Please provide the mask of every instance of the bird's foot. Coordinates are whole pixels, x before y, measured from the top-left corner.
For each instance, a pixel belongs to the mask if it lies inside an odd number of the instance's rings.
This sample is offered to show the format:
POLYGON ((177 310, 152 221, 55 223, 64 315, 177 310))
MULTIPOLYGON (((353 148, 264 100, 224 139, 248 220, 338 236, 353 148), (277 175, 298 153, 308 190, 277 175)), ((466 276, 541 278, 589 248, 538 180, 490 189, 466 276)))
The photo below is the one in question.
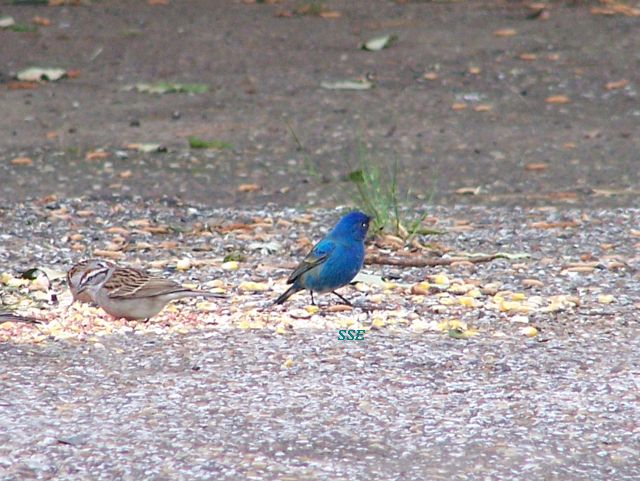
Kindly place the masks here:
POLYGON ((341 295, 334 291, 332 291, 332 294, 336 295, 338 297, 347 305, 353 307, 353 304, 341 295))

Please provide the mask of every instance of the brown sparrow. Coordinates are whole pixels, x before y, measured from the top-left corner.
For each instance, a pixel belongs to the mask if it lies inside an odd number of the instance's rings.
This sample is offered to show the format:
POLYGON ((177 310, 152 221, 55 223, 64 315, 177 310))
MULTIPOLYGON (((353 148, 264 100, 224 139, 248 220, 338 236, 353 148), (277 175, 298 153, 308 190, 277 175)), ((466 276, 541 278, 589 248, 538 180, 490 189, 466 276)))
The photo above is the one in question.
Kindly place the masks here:
POLYGON ((79 284, 84 274, 88 271, 103 268, 115 267, 114 263, 110 261, 98 259, 86 259, 72 266, 66 274, 67 284, 73 298, 72 304, 77 301, 84 303, 93 303, 88 292, 78 293, 79 284))
POLYGON ((85 272, 80 280, 77 291, 77 295, 88 294, 91 300, 109 314, 117 318, 125 318, 130 320, 145 319, 152 317, 161 311, 167 303, 173 300, 188 297, 225 298, 224 294, 188 289, 171 280, 151 275, 144 270, 130 267, 103 266, 85 272))

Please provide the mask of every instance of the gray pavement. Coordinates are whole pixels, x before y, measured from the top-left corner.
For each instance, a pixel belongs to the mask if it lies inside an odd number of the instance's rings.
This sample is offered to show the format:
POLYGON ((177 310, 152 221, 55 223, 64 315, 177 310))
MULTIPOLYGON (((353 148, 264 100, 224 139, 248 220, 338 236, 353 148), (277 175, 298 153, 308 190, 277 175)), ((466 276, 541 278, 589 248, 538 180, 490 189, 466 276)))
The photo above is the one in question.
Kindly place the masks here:
POLYGON ((369 331, 364 342, 340 342, 333 331, 303 331, 287 338, 267 332, 231 331, 202 331, 184 336, 106 337, 99 346, 60 343, 45 347, 0 345, 3 374, 1 380, 2 425, 0 451, 1 479, 189 480, 194 479, 325 480, 636 480, 640 476, 638 391, 640 342, 635 329, 612 335, 585 333, 542 342, 512 338, 487 338, 463 342, 434 335, 391 335, 369 331))

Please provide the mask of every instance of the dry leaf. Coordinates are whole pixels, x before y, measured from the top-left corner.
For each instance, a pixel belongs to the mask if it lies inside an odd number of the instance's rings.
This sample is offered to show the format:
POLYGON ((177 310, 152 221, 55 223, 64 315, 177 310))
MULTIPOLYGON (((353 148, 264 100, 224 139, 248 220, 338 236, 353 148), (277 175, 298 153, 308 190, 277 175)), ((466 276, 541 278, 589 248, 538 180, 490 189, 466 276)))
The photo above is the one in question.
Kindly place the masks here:
POLYGON ((165 234, 169 232, 169 227, 165 225, 160 225, 158 226, 146 226, 141 228, 142 231, 153 234, 165 234))
POLYGON ((235 223, 227 225, 218 227, 215 229, 220 233, 225 233, 235 231, 249 231, 254 230, 255 226, 247 224, 239 223, 235 223))
POLYGON ((8 89, 11 90, 27 90, 34 89, 38 88, 38 84, 37 82, 25 81, 11 81, 6 84, 8 89))
POLYGON ((56 6, 71 5, 79 5, 85 0, 48 0, 48 5, 56 7, 56 6))
POLYGON ((428 72, 423 75, 423 77, 424 79, 429 80, 434 80, 438 79, 438 74, 434 72, 428 72))
POLYGON ((324 81, 320 84, 322 88, 333 90, 368 90, 375 86, 373 82, 366 78, 357 78, 352 80, 350 79, 345 80, 341 80, 333 82, 324 81))
POLYGON ((331 19, 340 18, 342 14, 341 13, 340 11, 323 11, 319 13, 319 16, 326 19, 331 19))
POLYGON ((569 267, 561 271, 561 275, 566 275, 567 272, 584 273, 592 273, 595 269, 595 267, 587 265, 577 265, 575 266, 569 267))
POLYGON ((135 227, 149 226, 152 222, 148 219, 135 219, 128 222, 128 225, 135 227))
POLYGON ((605 86, 606 90, 612 90, 621 89, 625 87, 630 83, 627 79, 620 79, 622 80, 608 82, 605 86))
POLYGON ((547 169, 548 165, 545 163, 529 163, 524 166, 526 171, 542 171, 547 169))
POLYGON ((537 279, 523 279, 521 283, 522 283, 523 287, 528 288, 532 288, 536 287, 543 288, 545 284, 541 281, 537 279))
POLYGON ((127 244, 122 238, 116 238, 113 242, 109 242, 105 244, 105 250, 110 251, 123 251, 127 244))
POLYGON ((240 269, 239 268, 239 263, 236 261, 229 261, 221 264, 221 268, 224 270, 232 271, 240 269))
POLYGON ((604 7, 593 7, 590 11, 592 14, 597 15, 607 15, 609 16, 614 15, 617 13, 612 8, 604 7))
POLYGON ((85 160, 91 161, 95 160, 99 160, 107 158, 110 154, 107 152, 100 150, 95 150, 97 151, 92 151, 87 153, 85 157, 85 160))
POLYGON ((66 76, 66 70, 61 68, 39 67, 29 67, 17 73, 16 78, 21 81, 35 82, 56 81, 66 76))
POLYGON ((566 200, 577 199, 578 195, 576 192, 570 192, 563 191, 559 192, 552 192, 548 194, 549 199, 566 200))
POLYGON ((470 68, 469 66, 468 72, 473 75, 477 75, 481 73, 481 69, 479 67, 475 66, 471 66, 470 68))
POLYGON ((565 104, 570 102, 570 99, 565 95, 554 95, 546 98, 545 102, 551 104, 565 104))
POLYGON ((537 54, 529 53, 523 53, 519 55, 519 57, 520 59, 526 61, 532 61, 537 60, 538 57, 537 54))
POLYGON ((0 28, 4 29, 12 27, 16 25, 15 19, 10 16, 6 16, 2 15, 4 16, 0 16, 0 28))
POLYGON ((492 105, 488 104, 481 104, 477 105, 472 109, 476 112, 487 112, 492 110, 492 105))
POLYGON ((610 270, 616 270, 624 268, 628 267, 627 266, 625 263, 617 261, 613 261, 607 265, 607 269, 610 270))
POLYGON ((467 103, 457 102, 453 104, 451 108, 455 111, 463 110, 467 108, 467 103))
POLYGON ((250 192, 254 192, 259 191, 261 187, 257 184, 242 184, 238 186, 238 191, 241 192, 245 193, 250 192))
POLYGON ((125 258, 125 254, 123 252, 98 249, 94 249, 93 252, 93 256, 97 257, 101 257, 113 259, 123 259, 125 258))
POLYGON ((269 284, 262 282, 258 282, 246 281, 241 283, 237 287, 239 291, 244 292, 263 292, 269 290, 269 284))
POLYGON ((182 259, 181 259, 176 262, 176 269, 180 271, 184 271, 188 270, 192 267, 192 263, 190 259, 186 258, 182 259))
POLYGON ((127 179, 131 177, 133 173, 132 172, 131 170, 127 170, 122 172, 119 174, 119 177, 123 179, 127 179))
POLYGON ((56 202, 58 198, 55 194, 51 194, 38 199, 36 202, 37 205, 45 205, 56 202))
POLYGON ((495 30, 494 35, 498 37, 509 37, 514 36, 518 33, 515 29, 511 28, 505 28, 503 29, 495 30))
POLYGON ((594 7, 589 11, 593 14, 606 15, 612 16, 610 15, 622 14, 622 15, 635 17, 640 16, 640 9, 629 6, 618 2, 614 0, 602 0, 602 3, 606 3, 606 6, 600 7, 594 7))
POLYGON ((14 158, 10 161, 12 165, 24 166, 31 165, 33 164, 33 160, 29 157, 17 157, 15 158, 14 158))
POLYGON ((598 129, 594 129, 586 132, 585 131, 584 138, 589 139, 594 139, 600 137, 602 133, 602 131, 598 129))
POLYGON ((479 187, 466 187, 460 188, 455 190, 455 193, 461 195, 478 195, 481 191, 481 187, 477 186, 479 187))
POLYGON ((47 18, 39 16, 35 16, 32 20, 32 24, 33 23, 37 25, 46 27, 51 25, 51 21, 47 18))
POLYGON ((411 294, 414 295, 428 295, 430 291, 430 285, 428 282, 424 281, 417 284, 412 285, 411 288, 411 294))
POLYGON ((615 301, 615 297, 613 295, 607 294, 602 294, 598 296, 598 303, 603 304, 609 304, 615 301))
POLYGON ((282 367, 287 368, 291 368, 293 365, 293 360, 290 358, 289 358, 285 360, 285 361, 282 365, 282 367))
POLYGON ((353 307, 345 304, 333 304, 335 305, 328 306, 325 310, 328 312, 347 312, 353 310, 353 307))
POLYGON ((545 221, 532 223, 529 227, 540 229, 565 228, 571 228, 580 226, 578 222, 572 220, 572 221, 547 222, 545 221))
POLYGON ((130 235, 130 231, 122 227, 114 226, 107 229, 106 228, 106 233, 112 234, 116 234, 124 236, 128 236, 130 235))

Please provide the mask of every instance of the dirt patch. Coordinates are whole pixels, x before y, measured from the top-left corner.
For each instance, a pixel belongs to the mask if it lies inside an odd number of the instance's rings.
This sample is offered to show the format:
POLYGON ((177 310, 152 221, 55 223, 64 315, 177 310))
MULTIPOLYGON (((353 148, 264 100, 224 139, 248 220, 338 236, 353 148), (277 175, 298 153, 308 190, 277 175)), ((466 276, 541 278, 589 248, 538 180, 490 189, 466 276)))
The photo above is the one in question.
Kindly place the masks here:
POLYGON ((434 194, 436 202, 454 203, 630 205, 637 195, 638 187, 638 111, 635 64, 628 55, 639 50, 638 17, 593 15, 590 3, 554 3, 539 17, 525 4, 496 2, 414 3, 398 4, 391 1, 326 3, 328 9, 340 12, 339 19, 310 15, 278 16, 297 7, 296 2, 262 3, 190 1, 188 8, 176 1, 165 6, 105 1, 77 7, 3 6, 2 12, 28 24, 34 16, 46 16, 52 23, 33 32, 0 31, 4 84, 0 86, 3 114, 0 120, 0 168, 3 196, 19 200, 55 193, 61 196, 110 195, 173 196, 214 205, 259 204, 272 200, 282 205, 330 205, 347 200, 350 187, 339 179, 358 165, 357 143, 366 144, 371 160, 388 166, 398 162, 401 184, 412 191, 410 202, 420 202, 434 194), (10 90, 8 81, 17 71, 32 65, 77 69, 77 77, 27 90, 10 90), (205 83, 209 93, 152 95, 122 89, 133 84, 160 80, 205 83), (321 88, 321 82, 356 78, 373 73, 376 87, 363 91, 337 91, 321 88), (358 50, 358 42, 388 32, 400 38, 392 47, 375 53, 358 50), (234 148, 205 152, 188 149, 187 136, 228 141, 234 148), (170 148, 166 154, 117 153, 132 142, 158 142, 170 148), (311 169, 289 133, 289 123, 307 148, 311 169), (85 152, 106 148, 108 157, 86 162, 85 152), (9 164, 10 159, 27 154, 35 160, 31 166, 9 164), (546 103, 546 98, 564 94, 569 103, 546 103), (237 192, 240 184, 256 184, 255 192, 237 192), (607 83, 629 80, 622 88, 607 89, 607 83), (495 35, 503 29, 513 29, 512 36, 495 35))

